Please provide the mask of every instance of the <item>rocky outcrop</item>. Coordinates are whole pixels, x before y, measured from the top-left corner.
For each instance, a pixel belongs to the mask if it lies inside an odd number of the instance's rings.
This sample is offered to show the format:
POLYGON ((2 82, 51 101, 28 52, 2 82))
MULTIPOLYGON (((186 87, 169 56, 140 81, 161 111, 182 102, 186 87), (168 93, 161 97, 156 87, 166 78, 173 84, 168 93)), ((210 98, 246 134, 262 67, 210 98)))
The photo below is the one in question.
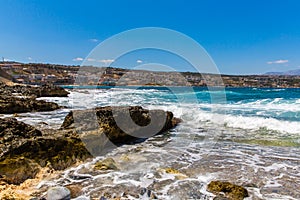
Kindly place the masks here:
POLYGON ((13 90, 18 93, 21 93, 22 95, 31 96, 33 95, 37 97, 67 97, 69 93, 64 89, 60 87, 52 85, 45 85, 37 87, 23 86, 17 85, 12 87, 13 90))
POLYGON ((53 102, 47 102, 43 100, 37 100, 36 97, 66 97, 69 93, 62 88, 55 86, 47 86, 49 85, 38 87, 34 87, 22 85, 17 85, 9 86, 3 83, 0 83, 0 114, 10 114, 28 112, 33 112, 52 111, 61 108, 59 105, 53 102))
POLYGON ((9 151, 17 144, 22 142, 22 139, 28 139, 33 138, 37 136, 42 136, 42 132, 33 127, 22 122, 17 121, 15 118, 3 118, 5 119, 0 118, 0 158, 9 151))
POLYGON ((109 140, 115 144, 125 144, 140 140, 142 140, 164 132, 175 127, 180 121, 179 119, 173 117, 173 113, 171 112, 160 110, 148 110, 138 106, 127 106, 113 107, 107 106, 109 107, 99 107, 89 110, 84 110, 72 111, 66 116, 62 126, 63 129, 75 128, 79 133, 98 132, 95 134, 104 134, 109 140))
POLYGON ((12 118, 0 119, 0 169, 0 180, 4 181, 11 184, 19 184, 29 178, 33 178, 40 169, 41 168, 46 166, 54 170, 62 170, 76 163, 76 162, 84 160, 92 156, 91 155, 82 142, 75 133, 64 131, 58 131, 52 130, 44 131, 43 133, 31 126, 12 118))
POLYGON ((29 96, 40 97, 67 97, 69 93, 64 89, 58 86, 50 85, 46 85, 35 87, 27 85, 17 85, 9 86, 3 83, 0 83, 0 92, 3 96, 3 94, 8 95, 17 94, 20 96, 31 97, 29 96))
POLYGON ((17 113, 32 112, 51 111, 61 108, 59 105, 53 102, 47 102, 43 100, 37 100, 34 98, 22 98, 11 96, 0 95, 0 114, 10 114, 17 113))
POLYGON ((108 106, 106 107, 98 107, 94 109, 72 111, 66 116, 61 128, 64 129, 74 130, 78 133, 81 140, 85 143, 86 147, 93 156, 99 156, 109 152, 118 146, 125 144, 131 144, 144 141, 146 139, 155 135, 163 133, 175 127, 180 121, 179 119, 175 118, 171 112, 166 112, 162 110, 148 110, 138 106, 108 106))
POLYGON ((219 199, 238 200, 243 200, 244 198, 249 196, 247 190, 241 186, 236 185, 229 182, 215 181, 211 181, 208 185, 206 190, 216 195, 215 199, 219 199), (221 195, 225 193, 225 197, 221 195))

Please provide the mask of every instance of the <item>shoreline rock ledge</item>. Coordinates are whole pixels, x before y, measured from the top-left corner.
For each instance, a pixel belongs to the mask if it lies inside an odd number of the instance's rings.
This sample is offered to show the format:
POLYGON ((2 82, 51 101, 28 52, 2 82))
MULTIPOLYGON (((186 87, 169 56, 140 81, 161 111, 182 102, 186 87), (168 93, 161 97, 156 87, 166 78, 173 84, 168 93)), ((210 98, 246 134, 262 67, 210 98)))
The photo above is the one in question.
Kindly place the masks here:
MULTIPOLYGON (((165 132, 175 127, 181 121, 174 117, 172 113, 161 110, 148 110, 138 106, 132 106, 130 107, 100 107, 96 109, 70 112, 66 117, 62 125, 63 129, 58 130, 46 129, 41 131, 32 126, 19 121, 14 118, 0 118, 0 182, 16 185, 22 184, 25 180, 36 178, 36 176, 44 167, 54 170, 63 170, 78 162, 83 161, 96 155, 95 152, 107 153, 99 149, 99 144, 107 144, 110 140, 118 145, 113 145, 114 148, 119 145, 124 144, 133 143, 142 137, 151 136, 165 132), (83 132, 88 132, 87 137, 82 137, 81 133, 74 129, 77 114, 81 117, 78 128, 83 132), (134 134, 143 134, 136 137, 126 134, 123 129, 134 134), (87 141, 92 143, 85 143, 87 141), (149 133, 154 135, 148 135, 149 133)), ((111 150, 106 147, 105 150, 111 150)))
POLYGON ((102 135, 102 138, 106 138, 117 145, 127 144, 142 141, 152 136, 163 133, 173 128, 181 122, 181 120, 174 117, 172 112, 160 110, 151 110, 145 109, 140 106, 108 106, 104 107, 97 107, 93 109, 72 111, 66 116, 60 129, 75 129, 84 139, 91 140, 90 135, 102 135))
POLYGON ((45 130, 42 132, 34 127, 19 121, 14 118, 0 118, 0 181, 10 184, 18 185, 22 183, 26 180, 35 178, 38 172, 40 172, 42 168, 47 167, 54 170, 62 170, 80 161, 84 161, 88 158, 92 157, 78 136, 74 133, 60 130, 61 131, 53 130, 45 130))
POLYGON ((68 97, 69 92, 62 88, 57 86, 53 86, 47 85, 38 87, 34 87, 27 85, 16 85, 10 86, 0 82, 0 114, 12 114, 17 113, 36 112, 53 111, 64 107, 58 105, 57 103, 44 101, 45 100, 39 100, 35 98, 42 97, 68 97))

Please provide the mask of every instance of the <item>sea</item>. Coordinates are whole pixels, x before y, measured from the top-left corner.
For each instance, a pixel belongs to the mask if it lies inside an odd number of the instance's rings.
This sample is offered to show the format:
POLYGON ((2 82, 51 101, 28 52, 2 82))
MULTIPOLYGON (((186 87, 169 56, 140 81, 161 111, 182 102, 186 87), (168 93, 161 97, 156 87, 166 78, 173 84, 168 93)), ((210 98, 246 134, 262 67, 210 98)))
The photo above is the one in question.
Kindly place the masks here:
POLYGON ((59 128, 68 112, 74 110, 92 108, 99 106, 110 106, 137 105, 149 109, 160 109, 173 112, 175 117, 182 119, 181 124, 164 134, 151 137, 141 143, 116 147, 105 155, 97 156, 90 160, 75 167, 65 170, 55 180, 43 180, 37 187, 57 185, 79 184, 82 188, 82 199, 97 199, 104 194, 113 196, 123 192, 129 193, 125 199, 150 199, 149 192, 138 192, 138 188, 152 192, 159 199, 213 199, 214 195, 206 191, 207 184, 213 180, 228 181, 245 187, 249 192, 249 197, 244 199, 288 200, 300 199, 300 89, 290 88, 217 88, 195 87, 144 87, 64 86, 70 93, 69 98, 57 97, 38 98, 57 103, 65 108, 51 112, 24 113, 17 116, 18 120, 31 124, 39 128, 59 128), (92 168, 96 161, 113 157, 119 170, 109 170, 97 174, 92 168), (170 173, 171 168, 174 172, 170 173))

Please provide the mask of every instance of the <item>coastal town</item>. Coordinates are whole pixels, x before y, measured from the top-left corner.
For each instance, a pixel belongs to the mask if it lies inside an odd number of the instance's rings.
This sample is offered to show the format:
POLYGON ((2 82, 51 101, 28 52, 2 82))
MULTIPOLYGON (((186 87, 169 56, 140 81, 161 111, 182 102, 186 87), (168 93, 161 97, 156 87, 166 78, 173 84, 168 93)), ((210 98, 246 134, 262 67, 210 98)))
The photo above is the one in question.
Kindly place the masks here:
POLYGON ((164 72, 141 70, 133 70, 111 67, 102 67, 66 65, 35 63, 24 63, 8 61, 0 62, 0 77, 15 83, 33 85, 43 85, 47 84, 60 85, 75 85, 80 84, 110 86, 133 86, 138 85, 161 86, 214 86, 237 87, 264 87, 287 88, 293 88, 300 87, 300 76, 282 75, 223 75, 189 72, 164 72))

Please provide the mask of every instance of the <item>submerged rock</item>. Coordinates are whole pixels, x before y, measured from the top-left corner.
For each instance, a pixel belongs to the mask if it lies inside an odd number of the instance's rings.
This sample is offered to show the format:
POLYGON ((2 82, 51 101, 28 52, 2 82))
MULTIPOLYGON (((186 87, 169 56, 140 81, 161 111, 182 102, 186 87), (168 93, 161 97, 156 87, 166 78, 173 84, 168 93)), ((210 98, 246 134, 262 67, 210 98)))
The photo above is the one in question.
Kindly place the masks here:
POLYGON ((127 144, 136 141, 145 139, 155 135, 160 134, 176 126, 181 121, 178 119, 173 117, 173 113, 171 112, 160 110, 148 110, 138 106, 116 106, 114 107, 109 106, 105 107, 98 107, 94 109, 86 110, 71 111, 66 117, 61 127, 64 129, 75 128, 80 133, 86 133, 88 132, 96 134, 104 134, 109 140, 115 144, 127 144))
POLYGON ((131 199, 147 199, 151 200, 154 199, 158 199, 153 191, 147 188, 142 187, 133 185, 130 183, 122 183, 124 184, 119 184, 112 186, 106 185, 108 186, 103 186, 98 188, 92 192, 91 191, 90 197, 91 199, 110 200, 131 199))
POLYGON ((226 197, 218 196, 215 198, 217 199, 227 198, 229 200, 243 200, 244 198, 249 196, 247 190, 241 186, 236 185, 229 182, 215 181, 211 181, 208 185, 206 190, 216 195, 220 195, 220 193, 224 193, 226 197))
POLYGON ((94 169, 99 170, 118 170, 118 168, 115 162, 112 158, 107 158, 101 161, 98 161, 95 165, 94 169))

